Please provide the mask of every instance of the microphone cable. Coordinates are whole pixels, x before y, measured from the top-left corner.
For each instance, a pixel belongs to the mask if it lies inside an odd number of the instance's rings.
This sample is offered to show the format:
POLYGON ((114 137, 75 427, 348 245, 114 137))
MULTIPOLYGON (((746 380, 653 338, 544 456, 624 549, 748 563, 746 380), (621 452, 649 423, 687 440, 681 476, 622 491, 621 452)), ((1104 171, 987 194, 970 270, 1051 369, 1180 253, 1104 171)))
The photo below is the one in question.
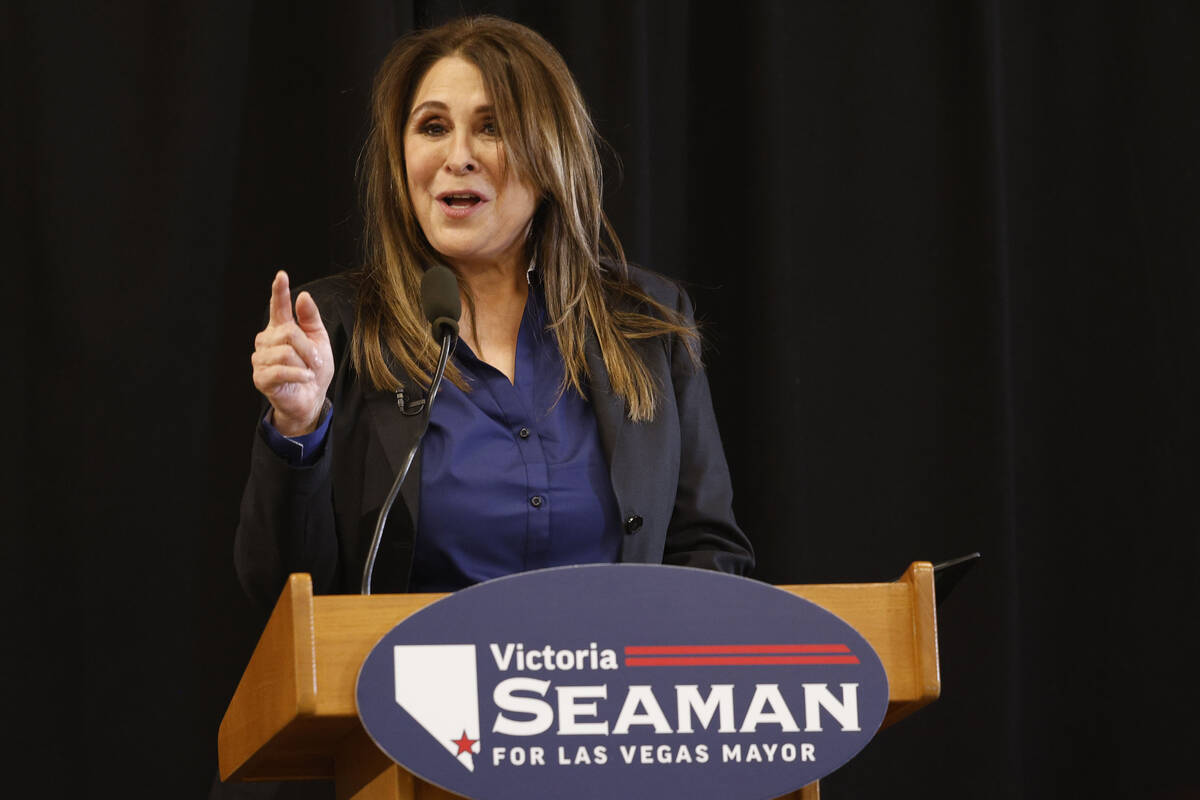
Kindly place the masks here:
POLYGON ((409 450, 402 467, 392 485, 378 516, 362 574, 361 595, 370 595, 373 572, 387 518, 429 425, 433 405, 458 334, 458 321, 461 314, 461 305, 456 278, 453 272, 444 266, 434 265, 425 272, 421 283, 422 308, 431 325, 433 337, 441 342, 439 359, 431 381, 428 398, 422 410, 422 422, 417 438, 409 450))

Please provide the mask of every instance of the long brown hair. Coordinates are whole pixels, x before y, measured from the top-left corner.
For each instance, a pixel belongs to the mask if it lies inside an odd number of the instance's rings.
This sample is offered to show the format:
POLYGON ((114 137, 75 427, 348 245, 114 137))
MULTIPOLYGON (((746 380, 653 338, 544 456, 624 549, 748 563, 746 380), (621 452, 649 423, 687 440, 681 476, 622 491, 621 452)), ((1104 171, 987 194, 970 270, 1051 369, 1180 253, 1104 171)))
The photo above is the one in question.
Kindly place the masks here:
MULTIPOLYGON (((602 179, 596 132, 579 91, 559 53, 537 33, 514 22, 486 15, 455 20, 440 27, 410 34, 397 41, 377 73, 373 93, 373 123, 362 162, 367 248, 352 346, 354 365, 378 389, 394 390, 399 383, 385 353, 385 346, 405 373, 427 384, 438 354, 420 310, 419 285, 424 266, 440 260, 420 229, 408 192, 403 141, 412 99, 421 79, 438 60, 456 54, 479 68, 496 116, 507 166, 534 184, 542 198, 531 225, 530 246, 542 277, 548 313, 566 367, 562 385, 583 393, 588 371, 584 349, 590 327, 595 333, 613 391, 625 401, 629 418, 638 422, 654 418, 660 388, 633 344, 637 340, 663 336, 680 336, 694 365, 699 363, 699 339, 695 326, 675 310, 656 302, 631 280, 623 250, 601 207, 602 179)), ((447 376, 462 388, 462 376, 451 367, 447 376)))

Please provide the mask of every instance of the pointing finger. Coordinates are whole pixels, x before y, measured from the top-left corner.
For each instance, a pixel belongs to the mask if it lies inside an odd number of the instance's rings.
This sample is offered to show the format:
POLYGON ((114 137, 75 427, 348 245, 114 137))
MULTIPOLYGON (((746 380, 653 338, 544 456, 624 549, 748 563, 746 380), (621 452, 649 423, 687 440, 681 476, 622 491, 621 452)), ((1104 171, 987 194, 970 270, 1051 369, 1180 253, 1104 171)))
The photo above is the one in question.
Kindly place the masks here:
POLYGON ((288 274, 280 269, 273 280, 270 307, 270 323, 274 325, 284 324, 293 320, 288 274))

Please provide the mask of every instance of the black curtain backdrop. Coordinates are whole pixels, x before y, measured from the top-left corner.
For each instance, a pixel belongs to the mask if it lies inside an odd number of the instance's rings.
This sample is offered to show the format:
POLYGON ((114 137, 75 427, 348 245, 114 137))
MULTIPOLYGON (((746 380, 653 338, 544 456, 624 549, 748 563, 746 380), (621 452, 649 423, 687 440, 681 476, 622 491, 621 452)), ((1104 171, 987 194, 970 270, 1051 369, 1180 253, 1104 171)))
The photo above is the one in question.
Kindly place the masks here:
POLYGON ((204 797, 214 774, 217 725, 263 623, 232 574, 232 539, 257 406, 248 359, 277 267, 303 282, 356 264, 361 224, 354 181, 371 75, 396 35, 465 12, 492 11, 536 27, 564 52, 611 147, 607 206, 633 260, 688 282, 706 327, 710 377, 735 484, 737 515, 759 549, 758 579, 778 583, 893 580, 915 559, 937 561, 977 550, 985 557, 940 608, 943 698, 888 732, 822 785, 827 798, 1200 797, 1195 750, 1198 537, 1200 221, 1200 11, 1191 3, 942 2, 391 2, 205 2, 6 3, 3 24, 5 475, 5 754, 13 777, 28 769, 49 797, 113 788, 125 796, 204 797))

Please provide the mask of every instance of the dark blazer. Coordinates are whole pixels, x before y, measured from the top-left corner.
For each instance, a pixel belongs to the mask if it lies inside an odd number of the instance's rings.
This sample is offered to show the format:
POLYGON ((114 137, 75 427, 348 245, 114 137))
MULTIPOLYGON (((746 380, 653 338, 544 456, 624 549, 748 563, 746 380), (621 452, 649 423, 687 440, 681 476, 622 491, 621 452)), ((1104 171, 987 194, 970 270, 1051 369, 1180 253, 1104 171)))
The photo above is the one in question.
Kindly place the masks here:
MULTIPOLYGON (((351 273, 318 281, 306 287, 315 299, 329 334, 337 367, 329 393, 335 411, 322 456, 312 467, 291 468, 269 448, 259 430, 254 437, 250 475, 244 492, 235 547, 235 564, 244 589, 264 608, 272 608, 290 572, 311 572, 316 592, 356 593, 378 513, 408 450, 420 432, 420 416, 402 412, 394 392, 372 390, 358 377, 349 357, 356 287, 351 273)), ((730 479, 703 370, 694 366, 683 344, 668 336, 637 343, 663 392, 653 422, 632 423, 611 388, 595 336, 588 340, 589 397, 594 408, 625 533, 620 556, 623 562, 666 563, 744 574, 753 564, 752 547, 733 519, 730 479)), ((390 513, 374 571, 373 592, 401 592, 407 590, 416 532, 421 467, 419 451, 399 498, 390 513)), ((652 298, 692 319, 691 301, 677 285, 653 273, 633 268, 633 278, 652 298)), ((406 406, 424 396, 416 381, 403 380, 406 406)))

